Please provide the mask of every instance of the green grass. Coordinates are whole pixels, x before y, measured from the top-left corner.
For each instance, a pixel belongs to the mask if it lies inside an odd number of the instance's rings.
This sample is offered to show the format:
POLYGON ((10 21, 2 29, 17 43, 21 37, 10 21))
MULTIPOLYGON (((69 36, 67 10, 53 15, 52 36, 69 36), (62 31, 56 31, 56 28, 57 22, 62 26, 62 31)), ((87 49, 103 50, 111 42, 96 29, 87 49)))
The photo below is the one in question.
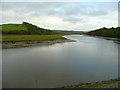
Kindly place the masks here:
POLYGON ((3 24, 5 25, 0 25, 0 28, 2 28, 2 31, 20 31, 22 30, 25 31, 23 30, 27 31, 28 30, 26 26, 23 24, 3 24))
POLYGON ((63 35, 4 35, 2 36, 2 40, 3 44, 5 42, 22 42, 26 41, 24 42, 29 41, 45 41, 54 40, 61 39, 65 39, 65 38, 61 36, 63 35))
POLYGON ((39 35, 51 35, 60 34, 60 33, 47 29, 42 28, 32 24, 25 22, 21 23, 23 24, 6 24, 0 25, 0 31, 2 31, 2 34, 9 34, 13 35, 11 34, 18 35, 36 35, 34 34, 39 35))

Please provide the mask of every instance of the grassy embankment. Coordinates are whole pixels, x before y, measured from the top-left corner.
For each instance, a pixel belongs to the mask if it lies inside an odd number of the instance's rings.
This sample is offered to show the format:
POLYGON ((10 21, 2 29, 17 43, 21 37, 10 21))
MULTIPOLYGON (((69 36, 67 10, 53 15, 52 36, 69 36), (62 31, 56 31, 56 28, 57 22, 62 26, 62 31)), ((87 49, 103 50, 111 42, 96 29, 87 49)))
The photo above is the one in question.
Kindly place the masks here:
POLYGON ((57 43, 70 42, 73 40, 69 40, 63 37, 61 36, 63 35, 3 35, 2 38, 2 48, 15 48, 26 47, 38 45, 48 45, 57 43))
POLYGON ((3 35, 2 37, 2 41, 3 43, 8 42, 14 42, 12 43, 17 42, 21 42, 34 41, 42 41, 40 42, 44 41, 53 40, 61 39, 65 39, 66 38, 62 37, 62 35, 3 35))

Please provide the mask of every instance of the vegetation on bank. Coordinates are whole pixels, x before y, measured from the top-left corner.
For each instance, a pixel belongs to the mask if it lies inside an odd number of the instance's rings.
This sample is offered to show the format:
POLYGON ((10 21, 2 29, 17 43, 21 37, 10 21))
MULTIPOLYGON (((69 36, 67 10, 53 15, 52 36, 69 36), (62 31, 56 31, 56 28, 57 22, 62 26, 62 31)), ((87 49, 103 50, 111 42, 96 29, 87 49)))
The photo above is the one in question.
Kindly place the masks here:
POLYGON ((5 42, 21 42, 34 41, 45 41, 54 40, 61 39, 65 39, 65 38, 61 36, 63 35, 4 35, 2 36, 2 40, 3 44, 5 42))
POLYGON ((69 40, 63 37, 61 36, 63 35, 3 35, 2 39, 3 39, 2 43, 2 47, 3 49, 14 48, 28 47, 32 46, 41 45, 51 45, 57 43, 69 42, 73 42, 75 40, 69 40))
POLYGON ((108 86, 111 86, 113 84, 117 84, 117 87, 115 86, 112 87, 118 88, 118 84, 120 83, 119 79, 111 79, 113 80, 108 80, 99 82, 89 83, 82 83, 77 85, 73 85, 62 87, 63 88, 104 88, 106 87, 111 88, 108 86))
POLYGON ((109 28, 104 28, 106 27, 99 29, 91 31, 86 33, 87 35, 100 36, 107 37, 120 38, 120 27, 114 28, 113 27, 108 29, 109 28))

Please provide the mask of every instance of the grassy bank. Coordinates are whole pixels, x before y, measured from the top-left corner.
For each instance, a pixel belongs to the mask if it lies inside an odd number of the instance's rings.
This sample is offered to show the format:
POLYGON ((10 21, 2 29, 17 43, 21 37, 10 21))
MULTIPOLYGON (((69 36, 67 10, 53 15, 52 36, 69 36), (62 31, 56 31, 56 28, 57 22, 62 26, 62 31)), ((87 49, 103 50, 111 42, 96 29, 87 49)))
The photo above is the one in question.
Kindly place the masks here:
POLYGON ((2 48, 14 48, 27 47, 37 45, 46 45, 50 44, 48 45, 52 44, 66 42, 70 42, 74 40, 69 40, 63 37, 61 36, 63 35, 3 35, 2 38, 2 48))
POLYGON ((63 35, 3 35, 2 37, 2 41, 3 43, 8 42, 17 42, 30 41, 43 41, 54 40, 61 39, 65 39, 65 38, 61 36, 63 35))

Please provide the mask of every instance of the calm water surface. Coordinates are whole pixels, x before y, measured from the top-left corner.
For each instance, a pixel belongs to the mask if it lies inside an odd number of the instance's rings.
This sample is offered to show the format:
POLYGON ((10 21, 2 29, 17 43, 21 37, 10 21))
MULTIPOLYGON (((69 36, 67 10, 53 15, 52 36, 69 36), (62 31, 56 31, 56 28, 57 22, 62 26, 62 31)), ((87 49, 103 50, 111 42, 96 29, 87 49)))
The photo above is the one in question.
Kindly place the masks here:
POLYGON ((111 40, 106 40, 101 38, 85 36, 81 35, 70 35, 66 36, 63 36, 69 39, 76 40, 76 42, 69 42, 50 45, 38 46, 34 46, 25 48, 7 49, 3 49, 3 59, 2 63, 3 67, 3 88, 50 88, 59 87, 67 85, 72 85, 80 83, 92 82, 96 81, 107 80, 118 77, 118 44, 111 40))

